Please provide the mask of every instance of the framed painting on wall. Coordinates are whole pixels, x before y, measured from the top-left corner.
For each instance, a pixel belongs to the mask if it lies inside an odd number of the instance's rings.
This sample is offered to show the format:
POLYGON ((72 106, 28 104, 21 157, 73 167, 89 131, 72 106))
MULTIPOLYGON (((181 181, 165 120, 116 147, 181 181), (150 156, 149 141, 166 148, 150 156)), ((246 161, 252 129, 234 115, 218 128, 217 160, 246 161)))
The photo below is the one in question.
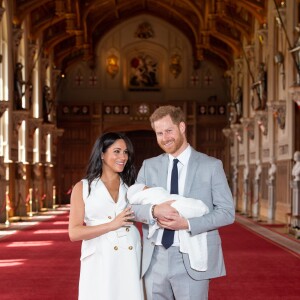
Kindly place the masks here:
POLYGON ((142 53, 141 53, 129 59, 129 65, 128 86, 130 91, 159 91, 160 89, 158 77, 159 64, 157 59, 151 55, 142 53))

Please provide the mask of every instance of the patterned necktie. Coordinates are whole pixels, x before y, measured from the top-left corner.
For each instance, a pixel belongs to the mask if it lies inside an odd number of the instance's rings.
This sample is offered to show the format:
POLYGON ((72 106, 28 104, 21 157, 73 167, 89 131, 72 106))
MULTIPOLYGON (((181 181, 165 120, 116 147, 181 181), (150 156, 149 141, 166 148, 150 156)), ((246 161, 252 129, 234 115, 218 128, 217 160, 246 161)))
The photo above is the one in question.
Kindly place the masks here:
MULTIPOLYGON (((171 194, 178 194, 178 170, 177 165, 179 161, 178 159, 174 159, 173 162, 173 166, 171 176, 171 191, 170 189, 171 194)), ((173 244, 174 238, 174 230, 166 229, 165 228, 163 233, 162 240, 162 245, 167 249, 173 244)))

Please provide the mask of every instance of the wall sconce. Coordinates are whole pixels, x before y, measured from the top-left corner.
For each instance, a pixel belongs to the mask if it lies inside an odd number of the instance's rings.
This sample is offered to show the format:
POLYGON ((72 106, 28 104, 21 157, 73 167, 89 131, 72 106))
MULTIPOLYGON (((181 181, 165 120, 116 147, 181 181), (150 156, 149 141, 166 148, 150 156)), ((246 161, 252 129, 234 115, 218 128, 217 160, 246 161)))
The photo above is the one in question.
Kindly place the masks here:
POLYGON ((113 78, 115 77, 119 70, 118 58, 113 54, 111 54, 111 55, 107 57, 106 62, 106 70, 109 75, 113 78))

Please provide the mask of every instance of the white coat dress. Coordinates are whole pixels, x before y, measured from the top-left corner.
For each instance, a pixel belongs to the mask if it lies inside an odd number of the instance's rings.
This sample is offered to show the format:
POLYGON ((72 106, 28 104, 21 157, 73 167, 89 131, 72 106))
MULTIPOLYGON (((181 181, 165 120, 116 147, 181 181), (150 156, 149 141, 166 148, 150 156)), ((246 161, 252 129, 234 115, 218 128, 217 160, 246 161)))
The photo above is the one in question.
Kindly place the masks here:
MULTIPOLYGON (((122 300, 126 299, 135 300, 143 300, 143 289, 140 277, 141 244, 140 235, 136 227, 134 225, 127 227, 122 227, 117 230, 109 232, 93 239, 83 241, 81 251, 81 262, 79 286, 79 300, 122 300)), ((104 183, 100 179, 92 181, 90 194, 88 197, 88 184, 87 180, 82 180, 83 184, 83 198, 85 205, 85 212, 84 221, 87 226, 93 226, 105 223, 110 222, 125 208, 127 203, 125 197, 127 189, 126 185, 121 182, 119 189, 119 195, 118 200, 115 204, 104 183)))

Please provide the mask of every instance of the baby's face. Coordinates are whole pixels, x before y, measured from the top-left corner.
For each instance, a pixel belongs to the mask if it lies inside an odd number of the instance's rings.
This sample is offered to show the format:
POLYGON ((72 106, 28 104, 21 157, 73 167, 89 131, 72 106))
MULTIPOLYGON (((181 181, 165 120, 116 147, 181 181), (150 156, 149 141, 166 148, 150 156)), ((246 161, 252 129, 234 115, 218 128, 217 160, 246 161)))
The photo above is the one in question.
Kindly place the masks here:
POLYGON ((149 188, 150 187, 146 186, 142 189, 145 190, 149 188))

